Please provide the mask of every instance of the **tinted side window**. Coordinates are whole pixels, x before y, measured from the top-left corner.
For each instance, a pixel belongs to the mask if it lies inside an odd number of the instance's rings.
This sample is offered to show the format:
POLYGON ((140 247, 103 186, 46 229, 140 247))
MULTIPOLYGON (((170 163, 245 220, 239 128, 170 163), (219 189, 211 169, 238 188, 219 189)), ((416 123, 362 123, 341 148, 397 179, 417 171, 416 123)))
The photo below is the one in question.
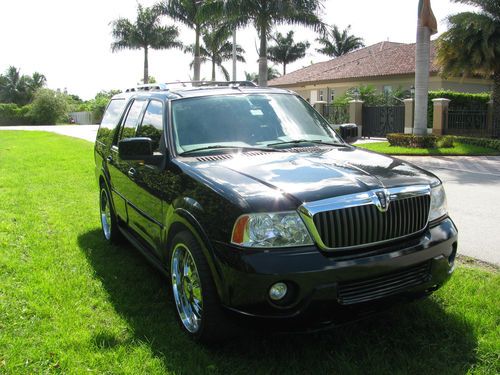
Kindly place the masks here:
POLYGON ((136 135, 138 137, 149 137, 153 142, 153 152, 159 151, 160 142, 163 131, 163 105, 161 101, 152 100, 149 104, 147 108, 143 119, 141 124, 138 129, 136 135))
POLYGON ((130 107, 127 116, 123 125, 119 139, 130 138, 134 137, 139 118, 142 112, 142 110, 146 102, 144 101, 135 100, 130 107))
POLYGON ((106 144, 111 143, 116 129, 121 117, 126 104, 126 100, 122 99, 113 99, 109 104, 105 112, 99 129, 97 135, 97 140, 106 144))

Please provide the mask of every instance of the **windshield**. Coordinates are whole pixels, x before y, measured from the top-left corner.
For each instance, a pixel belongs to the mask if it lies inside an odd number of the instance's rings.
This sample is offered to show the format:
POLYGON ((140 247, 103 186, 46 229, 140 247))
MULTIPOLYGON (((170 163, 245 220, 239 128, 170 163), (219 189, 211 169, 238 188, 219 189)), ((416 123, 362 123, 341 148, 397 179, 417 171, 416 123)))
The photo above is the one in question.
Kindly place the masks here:
POLYGON ((297 142, 286 145, 287 142, 300 141, 311 141, 329 143, 343 143, 330 127, 327 122, 302 99, 294 95, 288 94, 239 94, 235 95, 211 96, 176 100, 172 102, 172 127, 177 153, 180 154, 194 150, 239 147, 243 148, 258 147, 275 147, 279 144, 280 148, 289 147, 297 147, 297 142))

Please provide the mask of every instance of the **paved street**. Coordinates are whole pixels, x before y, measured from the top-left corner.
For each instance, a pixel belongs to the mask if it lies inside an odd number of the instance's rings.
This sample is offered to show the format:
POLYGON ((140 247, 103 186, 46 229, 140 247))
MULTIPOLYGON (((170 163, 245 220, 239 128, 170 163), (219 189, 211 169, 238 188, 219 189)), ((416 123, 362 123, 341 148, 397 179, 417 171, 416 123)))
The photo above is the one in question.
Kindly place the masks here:
MULTIPOLYGON (((449 212, 459 229, 459 253, 500 265, 500 156, 468 157, 459 157, 455 156, 443 157, 400 156, 400 158, 432 171, 443 180, 447 192, 449 212)), ((0 127, 0 130, 43 130, 84 139, 93 142, 96 136, 98 125, 63 125, 61 126, 40 126, 0 127)))

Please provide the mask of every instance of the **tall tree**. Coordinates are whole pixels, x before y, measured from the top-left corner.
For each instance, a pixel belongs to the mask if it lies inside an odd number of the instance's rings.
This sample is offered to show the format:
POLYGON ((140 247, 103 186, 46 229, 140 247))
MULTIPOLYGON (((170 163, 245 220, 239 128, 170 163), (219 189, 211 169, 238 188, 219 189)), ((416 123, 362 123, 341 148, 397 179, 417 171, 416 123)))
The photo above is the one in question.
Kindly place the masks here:
POLYGON ((480 76, 493 78, 493 89, 492 96, 495 120, 500 121, 500 2, 496 0, 454 0, 452 1, 478 6, 478 12, 466 12, 448 16, 449 29, 438 39, 437 57, 442 67, 442 75, 447 76, 451 75, 460 76, 480 76))
MULTIPOLYGON (((177 21, 182 23, 195 31, 195 42, 192 50, 194 57, 193 68, 194 66, 193 78, 196 82, 200 80, 200 72, 201 60, 200 41, 203 29, 210 23, 214 21, 213 14, 204 10, 207 6, 208 2, 208 9, 215 1, 193 0, 164 0, 158 5, 162 12, 177 21)), ((216 8, 219 8, 216 3, 216 8)))
MULTIPOLYGON (((210 61, 212 65, 212 81, 216 81, 216 67, 218 67, 222 72, 226 80, 230 79, 229 73, 222 64, 225 61, 232 59, 233 43, 228 40, 232 35, 232 29, 226 25, 211 25, 205 29, 202 38, 203 43, 200 47, 200 62, 202 63, 210 61)), ((241 46, 236 45, 237 61, 246 62, 243 56, 244 50, 241 46)), ((194 45, 185 48, 187 52, 193 52, 195 47, 194 45)), ((194 66, 194 61, 190 64, 194 66)))
POLYGON ((112 22, 112 33, 114 40, 111 46, 113 53, 125 49, 143 49, 144 53, 144 66, 143 83, 149 83, 149 70, 148 55, 149 49, 159 49, 182 48, 182 44, 178 39, 179 32, 176 26, 162 26, 160 22, 161 21, 162 13, 158 7, 154 7, 148 8, 138 4, 137 17, 134 23, 124 18, 120 18, 112 22))
POLYGON ((27 104, 33 100, 36 91, 44 87, 46 83, 46 79, 44 75, 36 72, 31 76, 21 74, 19 69, 11 65, 6 71, 4 75, 0 75, 0 102, 14 103, 19 105, 23 105, 27 104))
POLYGON ((267 76, 268 70, 267 55, 267 44, 269 33, 274 25, 288 24, 301 25, 311 27, 317 31, 322 31, 324 26, 319 17, 319 13, 323 6, 323 0, 221 0, 224 14, 232 20, 238 26, 245 26, 249 24, 253 24, 257 31, 260 40, 259 55, 259 86, 267 86, 267 76))
POLYGON ((323 47, 316 51, 331 57, 338 57, 365 46, 362 38, 349 34, 351 28, 351 24, 341 32, 337 25, 331 25, 321 37, 316 39, 323 47))
POLYGON ((428 100, 429 80, 430 58, 430 35, 437 33, 437 23, 431 8, 430 0, 419 0, 418 13, 416 43, 415 60, 415 108, 414 125, 413 130, 414 134, 423 135, 427 134, 427 122, 428 100))
MULTIPOLYGON (((273 67, 268 67, 267 75, 267 79, 270 80, 280 77, 280 74, 278 70, 273 67)), ((245 79, 248 81, 255 82, 253 83, 258 83, 259 79, 259 74, 257 73, 250 73, 245 71, 245 79)))
POLYGON ((268 59, 272 61, 283 65, 283 75, 286 75, 286 66, 304 57, 307 49, 311 45, 307 41, 295 43, 293 38, 294 34, 294 31, 289 31, 286 36, 284 36, 278 32, 272 38, 276 44, 268 47, 268 59))

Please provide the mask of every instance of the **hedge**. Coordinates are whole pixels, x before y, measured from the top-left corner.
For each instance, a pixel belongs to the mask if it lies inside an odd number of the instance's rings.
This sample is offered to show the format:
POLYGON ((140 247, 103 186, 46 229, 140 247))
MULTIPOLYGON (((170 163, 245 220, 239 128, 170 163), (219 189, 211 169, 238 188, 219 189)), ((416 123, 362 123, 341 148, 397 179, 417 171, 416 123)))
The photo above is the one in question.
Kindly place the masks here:
POLYGON ((31 118, 29 114, 30 110, 30 106, 28 105, 20 107, 18 105, 11 103, 0 103, 0 125, 4 126, 15 125, 28 125, 32 123, 31 118))
POLYGON ((493 149, 500 151, 500 139, 483 138, 469 137, 457 136, 453 136, 453 139, 460 143, 468 144, 472 145, 485 147, 493 149))
POLYGON ((391 133, 386 135, 387 139, 391 146, 397 146, 415 148, 435 148, 437 145, 438 137, 434 135, 418 135, 398 133, 391 133))
POLYGON ((443 147, 453 147, 454 142, 484 147, 500 151, 500 139, 481 138, 473 137, 455 136, 449 135, 445 136, 425 135, 418 135, 398 133, 387 134, 387 139, 391 146, 397 146, 415 148, 434 148, 438 146, 443 147))

